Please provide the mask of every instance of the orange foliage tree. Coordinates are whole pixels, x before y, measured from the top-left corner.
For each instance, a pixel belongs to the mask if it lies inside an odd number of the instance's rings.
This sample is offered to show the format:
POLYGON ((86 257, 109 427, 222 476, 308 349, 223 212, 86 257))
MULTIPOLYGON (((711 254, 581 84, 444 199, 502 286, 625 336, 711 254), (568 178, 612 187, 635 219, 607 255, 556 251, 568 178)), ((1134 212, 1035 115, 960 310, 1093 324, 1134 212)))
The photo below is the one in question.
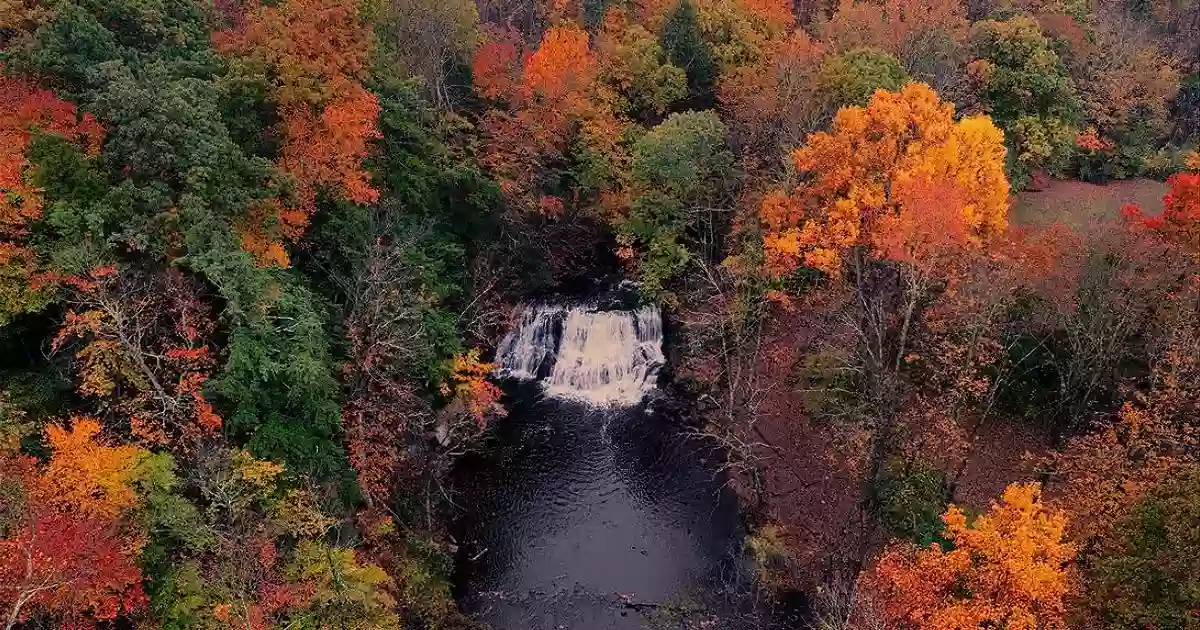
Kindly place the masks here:
POLYGON ((866 108, 845 108, 836 116, 832 131, 811 134, 806 145, 792 154, 798 169, 812 176, 791 195, 776 191, 764 200, 759 214, 767 229, 765 244, 771 268, 784 273, 803 263, 835 275, 840 274, 843 256, 852 249, 869 249, 885 257, 907 262, 933 257, 952 241, 957 248, 975 247, 1006 228, 1009 190, 1003 167, 1004 151, 1001 132, 985 116, 953 121, 953 105, 942 103, 928 86, 914 82, 898 93, 878 91, 866 108))
POLYGON ((249 217, 241 227, 242 241, 260 264, 288 265, 280 241, 296 242, 303 234, 320 190, 357 203, 374 203, 379 197, 362 165, 371 141, 380 136, 377 125, 380 108, 377 98, 364 87, 370 51, 370 29, 355 3, 338 0, 289 0, 268 5, 252 2, 236 28, 214 34, 215 45, 223 53, 245 58, 255 70, 268 73, 281 120, 280 129, 283 140, 278 165, 296 179, 297 206, 293 209, 275 203, 248 209, 249 217))
POLYGON ((483 428, 487 417, 491 413, 501 395, 500 389, 487 380, 496 365, 481 361, 479 349, 473 349, 467 352, 456 355, 451 362, 451 377, 448 383, 444 384, 442 390, 443 395, 453 396, 457 404, 483 428))
POLYGON ((722 77, 719 88, 719 99, 730 120, 735 139, 748 148, 772 154, 782 148, 793 148, 799 145, 804 136, 818 128, 826 115, 818 94, 816 74, 827 52, 827 46, 810 38, 804 31, 797 31, 788 37, 772 43, 770 53, 761 57, 754 63, 736 68, 722 77))
POLYGON ((141 467, 150 453, 132 446, 109 447, 97 439, 101 426, 92 418, 74 418, 70 429, 54 425, 47 427, 46 438, 54 453, 44 468, 25 456, 9 455, 0 460, 0 484, 6 496, 4 538, 0 538, 0 608, 9 628, 36 615, 46 615, 68 627, 88 627, 95 621, 110 621, 144 607, 146 600, 136 559, 145 536, 136 523, 125 516, 142 503, 134 484, 143 474, 141 467))
POLYGON ((538 47, 525 57, 520 53, 515 37, 510 33, 493 34, 491 40, 477 51, 473 63, 476 90, 509 109, 491 109, 484 118, 485 146, 479 162, 499 178, 502 191, 513 205, 522 209, 552 214, 560 212, 563 206, 557 190, 544 190, 539 181, 552 161, 562 158, 577 137, 606 155, 618 152, 617 142, 620 137, 620 123, 604 100, 598 97, 598 60, 590 49, 587 31, 568 23, 548 29, 538 47))
POLYGON ((13 314, 35 308, 42 302, 36 287, 30 285, 38 270, 37 256, 25 243, 29 225, 41 218, 43 201, 40 192, 28 179, 29 164, 25 155, 35 132, 56 134, 78 143, 93 155, 98 152, 103 138, 103 129, 90 114, 80 115, 73 105, 59 99, 50 91, 40 89, 28 81, 0 74, 0 324, 13 314))
POLYGON ((1039 501, 1040 489, 1034 484, 1013 484, 1005 490, 1002 500, 968 526, 966 514, 952 505, 943 516, 951 549, 946 551, 936 544, 927 549, 896 545, 886 550, 874 567, 860 578, 860 594, 881 610, 890 627, 926 630, 957 630, 965 628, 1002 627, 1017 630, 1065 628, 1063 598, 1069 586, 1068 566, 1076 550, 1063 539, 1067 520, 1061 513, 1049 510, 1039 501))

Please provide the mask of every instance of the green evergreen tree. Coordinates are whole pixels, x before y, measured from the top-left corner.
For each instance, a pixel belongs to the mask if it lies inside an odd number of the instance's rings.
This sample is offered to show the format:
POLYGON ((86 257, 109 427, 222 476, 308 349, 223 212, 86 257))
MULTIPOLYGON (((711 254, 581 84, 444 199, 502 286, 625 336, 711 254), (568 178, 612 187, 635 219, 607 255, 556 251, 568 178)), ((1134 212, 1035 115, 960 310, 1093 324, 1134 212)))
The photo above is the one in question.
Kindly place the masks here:
POLYGON ((671 64, 684 70, 687 76, 689 89, 694 100, 703 103, 711 103, 714 97, 714 89, 718 73, 718 69, 709 44, 702 38, 697 21, 696 11, 690 0, 680 0, 679 5, 672 11, 663 27, 660 37, 661 44, 671 64))

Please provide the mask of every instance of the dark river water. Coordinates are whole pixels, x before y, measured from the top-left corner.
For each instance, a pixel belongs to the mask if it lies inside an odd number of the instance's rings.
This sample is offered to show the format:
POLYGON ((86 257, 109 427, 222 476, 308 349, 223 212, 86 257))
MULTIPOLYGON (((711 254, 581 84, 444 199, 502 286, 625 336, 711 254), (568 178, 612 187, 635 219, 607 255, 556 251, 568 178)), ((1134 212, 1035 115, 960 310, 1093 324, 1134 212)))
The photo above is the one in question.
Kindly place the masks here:
POLYGON ((743 548, 744 535, 734 494, 725 487, 721 454, 703 440, 691 437, 678 416, 645 404, 625 409, 599 409, 575 402, 542 398, 535 384, 517 385, 509 417, 496 423, 492 439, 482 453, 465 457, 455 474, 456 500, 464 511, 457 525, 456 537, 460 543, 458 584, 462 606, 496 630, 688 628, 733 628, 766 627, 755 618, 743 548))

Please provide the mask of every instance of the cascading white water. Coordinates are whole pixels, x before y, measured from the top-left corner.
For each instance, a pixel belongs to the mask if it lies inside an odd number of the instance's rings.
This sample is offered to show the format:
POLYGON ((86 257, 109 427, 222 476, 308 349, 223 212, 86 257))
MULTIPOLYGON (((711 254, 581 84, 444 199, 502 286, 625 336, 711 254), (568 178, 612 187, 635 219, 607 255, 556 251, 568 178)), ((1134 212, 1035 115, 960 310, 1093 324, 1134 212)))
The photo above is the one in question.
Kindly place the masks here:
POLYGON ((631 311, 600 310, 585 306, 529 306, 523 310, 518 327, 507 335, 498 348, 499 375, 524 379, 541 379, 546 390, 552 396, 577 399, 600 405, 630 405, 638 403, 655 385, 658 371, 665 361, 662 351, 662 328, 661 313, 657 307, 650 306, 631 311))

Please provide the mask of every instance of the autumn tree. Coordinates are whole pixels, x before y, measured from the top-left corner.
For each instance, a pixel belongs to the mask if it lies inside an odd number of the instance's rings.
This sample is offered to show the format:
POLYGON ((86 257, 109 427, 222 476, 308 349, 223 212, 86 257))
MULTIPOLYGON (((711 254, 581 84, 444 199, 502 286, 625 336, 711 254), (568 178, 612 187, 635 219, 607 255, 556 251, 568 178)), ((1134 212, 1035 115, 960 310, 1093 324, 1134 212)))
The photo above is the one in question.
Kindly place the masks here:
POLYGON ((1197 352, 1200 347, 1200 329, 1195 322, 1200 309, 1200 285, 1193 274, 1189 284, 1171 287, 1170 292, 1152 295, 1160 309, 1139 311, 1136 315, 1149 325, 1137 332, 1142 338, 1151 340, 1148 359, 1151 367, 1148 383, 1144 390, 1131 392, 1112 418, 1096 422, 1085 432, 1072 438, 1050 463, 1055 475, 1053 487, 1061 497, 1062 505, 1071 511, 1075 536, 1084 541, 1107 537, 1113 525, 1128 516, 1130 508, 1150 490, 1178 474, 1180 470, 1197 462, 1195 413, 1200 409, 1200 363, 1197 352))
POLYGON ((561 214, 566 190, 551 174, 553 164, 563 162, 576 142, 605 159, 619 159, 620 122, 614 115, 609 105, 597 98, 597 58, 590 48, 588 33, 572 23, 549 29, 536 49, 521 60, 521 52, 512 39, 502 39, 488 43, 478 50, 473 66, 476 87, 483 95, 508 105, 508 111, 496 108, 489 111, 484 120, 486 141, 480 163, 498 177, 502 190, 512 205, 525 211, 551 215, 561 214))
POLYGON ((739 67, 721 77, 719 99, 736 143, 745 150, 761 155, 762 160, 777 160, 780 150, 788 151, 797 147, 809 133, 816 131, 834 112, 828 110, 826 100, 819 87, 816 76, 828 51, 825 45, 813 39, 802 30, 798 30, 786 38, 773 43, 771 52, 754 63, 739 67))
POLYGON ((905 352, 907 334, 917 306, 934 284, 948 279, 957 260, 977 249, 1006 227, 1008 185, 1004 175, 1002 136, 985 116, 953 121, 953 105, 945 104, 924 84, 910 84, 898 93, 878 92, 866 108, 844 108, 835 119, 832 131, 815 133, 792 155, 798 168, 812 177, 790 194, 774 191, 764 199, 759 213, 766 229, 764 238, 769 267, 784 275, 804 264, 838 277, 848 273, 852 283, 866 291, 865 256, 899 263, 905 292, 901 304, 900 328, 888 359, 881 313, 869 317, 868 352, 872 365, 899 364, 905 352))
POLYGON ((1155 628, 1186 628, 1195 624, 1200 601, 1195 566, 1196 554, 1200 552, 1200 473, 1195 467, 1180 471, 1141 498, 1116 525, 1113 536, 1091 555, 1081 569, 1084 595, 1078 603, 1083 622, 1116 629, 1155 628))
POLYGON ((1092 179, 1126 178, 1140 174, 1172 132, 1173 121, 1170 109, 1179 91, 1180 77, 1177 59, 1156 40, 1147 27, 1117 9, 1098 10, 1088 24, 1087 37, 1074 46, 1068 65, 1078 84, 1085 117, 1103 143, 1109 144, 1080 162, 1080 177, 1092 179))
POLYGON ((608 88, 606 97, 613 100, 613 109, 643 120, 664 114, 669 107, 687 96, 687 76, 684 69, 672 64, 657 38, 643 26, 632 21, 627 12, 617 7, 606 12, 603 27, 598 37, 599 76, 608 88))
POLYGON ((1006 228, 1007 186, 1002 167, 1003 150, 1000 133, 987 118, 977 117, 954 122, 952 105, 942 103, 926 85, 910 84, 898 93, 877 92, 866 108, 845 108, 835 119, 832 132, 816 132, 792 155, 799 170, 812 173, 812 179, 790 195, 775 193, 764 201, 761 216, 768 229, 766 244, 773 268, 785 273, 802 263, 836 275, 841 273, 842 256, 859 247, 881 248, 883 241, 900 229, 920 229, 921 203, 905 204, 908 194, 917 202, 923 186, 941 187, 938 194, 959 194, 962 198, 956 212, 963 246, 975 245, 1006 228), (895 228, 886 233, 881 227, 895 228))
MULTIPOLYGON (((665 290, 665 283, 682 270, 692 258, 711 259, 721 246, 713 237, 721 231, 717 224, 720 209, 729 195, 734 182, 733 157, 728 149, 725 128, 715 113, 706 111, 673 114, 641 138, 634 146, 631 170, 633 199, 627 215, 618 225, 620 244, 637 250, 639 271, 646 293, 657 296, 665 290)), ((623 255, 631 256, 634 250, 626 250, 623 255)))
POLYGON ((973 60, 968 67, 968 75, 974 93, 984 109, 1005 131, 1010 153, 1010 167, 1023 178, 1031 169, 1042 169, 1054 174, 1062 174, 1071 156, 1082 105, 1075 82, 1035 19, 1018 15, 1006 21, 988 20, 975 23, 971 28, 970 45, 973 60))
POLYGON ((29 246, 28 239, 33 225, 43 218, 44 200, 32 172, 33 168, 26 154, 36 134, 53 134, 85 148, 92 155, 98 152, 103 138, 103 129, 90 114, 79 115, 75 106, 59 99, 50 91, 40 89, 28 81, 3 74, 4 68, 0 65, 0 324, 20 313, 36 310, 45 304, 49 296, 45 288, 47 278, 38 278, 42 268, 37 252, 29 246))
POLYGON ((711 49, 718 68, 722 72, 741 65, 752 63, 761 56, 768 53, 770 43, 786 37, 796 25, 791 3, 784 0, 717 0, 697 4, 698 24, 701 36, 711 49))
POLYGON ((1148 340, 1157 338, 1160 322, 1174 310, 1174 296, 1188 286, 1188 278, 1195 274, 1194 263, 1175 246, 1138 220, 1125 219, 1102 224, 1083 234, 1065 234, 1057 242, 1053 271, 1029 282, 1026 290, 1037 306, 1021 324, 1021 329, 1032 339, 1046 340, 1033 348, 1025 371, 1032 376, 1023 385, 1025 404, 1055 431, 1073 431, 1086 428, 1091 422, 1091 414, 1119 404, 1121 386, 1127 379, 1120 367, 1130 361, 1145 363, 1148 340))
MULTIPOLYGON (((281 226, 281 237, 294 243, 303 233, 315 206, 318 190, 357 203, 373 203, 379 197, 362 165, 370 141, 378 137, 379 101, 362 84, 366 76, 370 50, 370 31, 356 4, 332 0, 293 0, 275 5, 252 4, 237 27, 213 36, 220 51, 246 59, 249 71, 264 74, 271 85, 281 121, 280 130, 283 140, 278 161, 279 166, 296 179, 296 207, 276 206, 277 216, 271 218, 281 226)), ((285 262, 276 258, 263 262, 285 262)))
POLYGON ((323 491, 317 486, 298 484, 287 475, 284 465, 256 458, 243 451, 220 447, 200 452, 172 494, 161 495, 149 505, 149 517, 154 526, 156 551, 146 562, 155 579, 150 582, 151 607, 170 625, 207 628, 230 627, 269 628, 288 624, 361 628, 396 628, 399 622, 388 590, 392 581, 379 567, 364 561, 352 550, 319 542, 336 521, 322 513, 323 491), (182 495, 195 497, 194 503, 182 499, 182 495))
POLYGON ((100 425, 92 418, 77 417, 67 426, 48 425, 45 437, 53 452, 48 463, 42 467, 22 455, 4 452, 0 466, 4 473, 6 503, 0 523, 0 604, 7 629, 34 618, 52 619, 64 624, 111 621, 142 608, 146 603, 137 556, 145 539, 138 520, 129 518, 144 502, 144 491, 154 484, 156 473, 169 463, 133 445, 109 446, 99 439, 100 425))
POLYGON ((152 443, 177 443, 181 447, 218 433, 223 423, 212 405, 202 391, 216 361, 210 339, 216 328, 208 306, 202 299, 194 282, 175 269, 156 276, 135 271, 118 272, 111 267, 96 270, 80 283, 69 303, 71 308, 53 345, 58 350, 78 339, 74 353, 80 376, 78 392, 95 400, 100 408, 128 415, 134 434, 152 443))
POLYGON ((146 602, 141 590, 141 573, 133 559, 124 550, 124 541, 103 522, 92 518, 51 512, 32 517, 28 522, 15 524, 0 543, 0 603, 4 607, 6 629, 17 628, 21 623, 40 616, 68 623, 84 621, 110 621, 122 614, 137 612, 146 602))
POLYGON ((454 355, 450 362, 449 369, 450 375, 442 387, 442 394, 451 398, 452 402, 442 413, 449 415, 457 414, 473 420, 480 429, 486 428, 488 419, 497 415, 498 402, 502 394, 501 390, 488 379, 496 368, 496 364, 483 361, 478 348, 454 355))
MULTIPOLYGON (((420 275, 426 292, 394 287, 389 298, 419 313, 422 341, 438 347, 420 362, 439 366, 459 349, 457 316, 431 298, 463 283, 465 256, 444 254, 475 232, 446 217, 468 216, 496 194, 461 153, 461 168, 410 142, 409 130, 430 131, 434 123, 396 118, 393 100, 388 140, 421 159, 388 156, 369 177, 364 164, 377 136, 383 103, 363 86, 366 80, 392 100, 409 77, 392 76, 385 55, 372 59, 372 22, 393 17, 384 3, 318 1, 193 3, 164 0, 28 2, 0 2, 0 40, 7 67, 53 85, 61 101, 5 73, 0 130, 3 217, 17 217, 36 204, 40 212, 3 225, 1 238, 37 256, 16 271, 54 290, 64 307, 44 316, 22 295, 21 319, 4 325, 3 436, 22 436, 21 447, 43 457, 41 464, 4 451, 28 467, 28 474, 0 474, 0 609, 8 625, 80 627, 158 623, 171 627, 397 627, 401 607, 451 609, 449 592, 414 604, 390 576, 406 575, 405 588, 419 575, 432 593, 445 586, 436 547, 410 563, 405 545, 424 536, 409 529, 383 543, 379 531, 397 531, 390 518, 341 529, 361 503, 343 450, 338 365, 352 358, 335 354, 342 296, 326 266, 350 240, 309 240, 318 226, 323 237, 373 201, 384 186, 413 215, 445 221, 421 253, 406 250, 407 273, 420 275), (51 410, 95 412, 102 420, 75 419, 38 441, 35 428, 51 410), (8 385, 32 373, 46 373, 48 403, 31 402, 8 385), (333 542, 332 528, 372 538, 369 558, 360 540, 333 542), (52 358, 7 351, 17 346, 58 351, 52 358), (44 362, 75 381, 60 391, 44 362), (432 260, 455 260, 452 273, 432 268, 432 260)), ((416 368, 399 375, 408 387, 435 402, 437 384, 416 368)), ((432 44, 464 45, 455 32, 432 44)), ((457 6, 425 23, 458 18, 457 6)), ((412 433, 389 444, 398 453, 412 433)), ((384 474, 389 491, 402 486, 384 474)))
MULTIPOLYGON (((1141 219, 1146 226, 1161 233, 1168 238, 1194 253, 1200 252, 1200 173, 1178 173, 1168 178, 1167 182, 1172 188, 1163 198, 1164 208, 1158 216, 1141 219)), ((1132 209, 1127 210, 1140 218, 1140 210, 1132 209)))
POLYGON ((952 505, 943 516, 948 549, 935 544, 926 550, 898 544, 889 548, 860 580, 861 595, 880 607, 889 625, 900 628, 947 629, 999 626, 1011 628, 1065 628, 1063 599, 1069 588, 1068 567, 1076 551, 1065 540, 1066 518, 1059 512, 1048 509, 1040 500, 1040 489, 1034 484, 1013 484, 1006 489, 1001 500, 969 524, 964 512, 952 505))
MULTIPOLYGON (((883 516, 875 500, 897 466, 902 470, 933 460, 949 484, 953 482, 954 460, 962 456, 971 422, 970 398, 985 399, 994 382, 985 377, 997 361, 992 337, 969 334, 955 340, 929 333, 935 329, 987 330, 999 307, 974 321, 957 313, 975 308, 969 300, 952 306, 956 295, 979 297, 975 282, 988 271, 986 261, 1004 240, 1009 206, 1002 134, 985 116, 955 120, 953 105, 941 102, 927 85, 911 82, 899 92, 877 91, 866 107, 848 107, 837 113, 831 131, 814 133, 791 155, 798 172, 794 189, 768 192, 759 207, 765 268, 780 286, 804 288, 784 293, 783 305, 801 298, 821 331, 803 363, 795 368, 803 379, 797 389, 810 393, 803 406, 816 417, 835 419, 856 437, 857 477, 864 509, 883 516), (921 379, 926 348, 954 369, 937 375, 954 383, 947 389, 975 393, 958 400, 921 379), (932 343, 946 344, 934 351, 932 343)), ((852 565, 865 560, 871 527, 859 527, 855 545, 847 551, 852 565)))
POLYGON ((968 22, 963 4, 941 0, 842 0, 830 18, 819 23, 818 31, 823 41, 840 53, 868 47, 895 56, 914 79, 928 84, 946 100, 954 101, 959 92, 968 22))
POLYGON ((443 278, 450 275, 447 264, 461 264, 462 251, 453 251, 444 259, 439 259, 431 221, 411 222, 401 218, 399 208, 385 204, 369 218, 361 249, 352 253, 350 269, 335 276, 346 296, 345 330, 351 359, 343 377, 347 394, 342 414, 350 460, 358 472, 359 483, 371 507, 388 508, 393 498, 395 481, 406 465, 401 444, 410 437, 433 429, 434 415, 430 401, 423 396, 418 384, 441 381, 445 375, 443 364, 458 348, 451 317, 437 309, 455 295, 443 278))

